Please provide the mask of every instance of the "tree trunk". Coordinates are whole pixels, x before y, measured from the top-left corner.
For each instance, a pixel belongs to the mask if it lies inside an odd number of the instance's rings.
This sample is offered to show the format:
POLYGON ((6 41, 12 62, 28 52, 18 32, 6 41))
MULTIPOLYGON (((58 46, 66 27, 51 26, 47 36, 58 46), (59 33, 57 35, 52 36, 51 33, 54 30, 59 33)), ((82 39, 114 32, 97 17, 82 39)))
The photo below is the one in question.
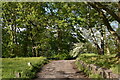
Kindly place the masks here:
POLYGON ((28 34, 27 32, 25 39, 25 43, 23 45, 23 52, 24 56, 27 56, 28 52, 28 48, 27 50, 28 44, 28 34))
MULTIPOLYGON (((117 44, 118 43, 117 45, 118 49, 117 47, 118 51, 117 49, 118 53, 118 54, 115 56, 120 58, 120 41, 117 40, 117 44)), ((118 15, 120 19, 120 0, 118 3, 118 15)), ((120 24, 118 24, 118 28, 120 28, 120 24)), ((119 32, 118 31, 118 33, 119 33, 119 32)))
POLYGON ((106 47, 106 52, 108 56, 110 53, 110 51, 108 47, 106 47))
POLYGON ((101 54, 104 55, 104 31, 101 26, 102 31, 101 29, 101 54))
POLYGON ((96 38, 92 29, 90 27, 91 32, 93 35, 92 36, 94 45, 96 46, 97 50, 99 55, 103 55, 103 51, 98 44, 96 38))
MULTIPOLYGON (((11 34, 11 38, 12 46, 13 46, 14 42, 14 31, 13 33, 14 29, 12 24, 11 29, 12 29, 11 34)), ((15 47, 12 47, 11 51, 12 55, 13 54, 15 53, 14 48, 15 47)))
POLYGON ((32 38, 32 53, 34 58, 36 55, 36 51, 34 47, 35 46, 34 41, 32 38))
POLYGON ((119 15, 117 15, 111 10, 104 5, 100 4, 102 3, 96 2, 94 3, 97 4, 98 7, 104 10, 111 15, 114 19, 120 23, 120 19, 119 15))
POLYGON ((117 37, 117 39, 119 42, 120 44, 120 37, 117 33, 115 30, 114 32, 114 30, 111 26, 108 19, 106 17, 104 13, 100 8, 96 6, 97 5, 89 2, 87 3, 95 9, 95 10, 99 12, 101 17, 103 20, 103 21, 107 28, 110 33, 116 37, 117 37))
POLYGON ((101 54, 104 55, 104 40, 101 40, 101 54))
POLYGON ((35 55, 36 51, 35 53, 35 49, 36 48, 32 47, 32 57, 33 57, 37 56, 35 55))
POLYGON ((62 47, 61 49, 62 41, 62 32, 60 28, 59 27, 58 25, 58 53, 61 53, 62 47))
POLYGON ((38 47, 35 49, 36 53, 36 57, 38 57, 38 47))

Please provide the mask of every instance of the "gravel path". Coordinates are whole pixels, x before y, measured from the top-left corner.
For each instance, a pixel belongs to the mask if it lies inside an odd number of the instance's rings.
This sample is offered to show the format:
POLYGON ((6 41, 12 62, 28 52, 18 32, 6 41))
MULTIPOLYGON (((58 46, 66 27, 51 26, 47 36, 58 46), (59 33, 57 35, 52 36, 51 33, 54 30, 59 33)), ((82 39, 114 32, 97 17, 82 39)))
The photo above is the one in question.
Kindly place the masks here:
POLYGON ((60 79, 64 80, 62 79, 67 80, 75 80, 73 79, 77 80, 80 80, 80 78, 83 80, 84 77, 84 80, 88 80, 87 75, 86 77, 84 73, 77 70, 75 64, 74 65, 75 60, 58 60, 56 61, 50 61, 50 63, 46 64, 42 69, 37 75, 37 78, 33 80, 62 80, 60 79))

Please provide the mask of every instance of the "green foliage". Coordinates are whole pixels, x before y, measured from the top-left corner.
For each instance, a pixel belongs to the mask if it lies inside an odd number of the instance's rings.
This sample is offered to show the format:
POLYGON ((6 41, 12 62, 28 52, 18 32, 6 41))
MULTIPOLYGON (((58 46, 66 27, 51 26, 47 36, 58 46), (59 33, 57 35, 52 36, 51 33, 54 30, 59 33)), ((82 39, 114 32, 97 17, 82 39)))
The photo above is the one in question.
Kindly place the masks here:
POLYGON ((77 61, 74 63, 78 66, 77 67, 80 71, 84 71, 86 69, 84 68, 83 68, 81 64, 80 65, 78 61, 77 61))
POLYGON ((118 73, 119 73, 118 68, 120 59, 115 57, 114 53, 113 55, 99 55, 92 53, 84 53, 86 54, 81 54, 77 59, 77 60, 81 60, 88 64, 94 64, 103 68, 111 69, 113 72, 118 73))
POLYGON ((69 54, 74 57, 76 57, 83 53, 89 52, 90 53, 95 52, 96 48, 90 43, 89 42, 83 43, 79 42, 81 43, 75 43, 73 47, 73 51, 72 49, 69 54))
POLYGON ((22 74, 21 75, 20 79, 21 78, 34 78, 37 71, 39 71, 42 66, 48 62, 46 58, 44 57, 30 57, 32 58, 29 57, 27 58, 3 58, 2 61, 2 78, 16 78, 15 74, 16 75, 18 73, 22 74), (32 65, 33 66, 28 66, 29 61, 32 65))
POLYGON ((98 78, 95 80, 105 80, 103 79, 102 78, 100 75, 97 74, 91 74, 90 73, 89 78, 98 78))
POLYGON ((120 65, 120 64, 116 65, 115 65, 109 69, 111 70, 115 73, 120 74, 120 67, 119 69, 120 65))
POLYGON ((86 75, 89 76, 90 78, 100 78, 98 76, 96 76, 97 74, 95 76, 92 76, 92 75, 94 75, 92 72, 92 71, 90 71, 90 70, 82 66, 77 60, 75 63, 77 65, 77 67, 80 71, 83 71, 86 75), (91 76, 92 76, 92 77, 91 76))
POLYGON ((65 60, 72 59, 72 58, 69 54, 65 53, 60 53, 62 54, 57 54, 50 57, 50 59, 61 60, 65 60))
MULTIPOLYGON (((69 52, 70 49, 73 42, 77 42, 75 38, 73 37, 72 32, 72 25, 71 27, 67 27, 69 26, 65 16, 61 16, 61 14, 67 14, 65 13, 59 13, 62 11, 66 11, 66 9, 65 5, 64 7, 64 9, 60 9, 62 10, 57 12, 54 11, 61 7, 56 5, 59 4, 59 3, 41 3, 37 2, 33 3, 29 2, 27 3, 21 2, 23 3, 10 2, 8 2, 3 3, 3 14, 2 19, 3 17, 3 23, 2 27, 3 31, 3 57, 14 57, 18 56, 19 57, 23 56, 27 57, 34 56, 44 56, 48 57, 53 55, 54 54, 69 52), (56 15, 62 18, 60 18, 60 19, 56 17, 56 15), (33 47, 36 47, 36 49, 33 49, 33 47), (50 9, 50 13, 49 11, 50 9), (51 15, 52 13, 52 17, 51 15)), ((64 5, 65 4, 60 3, 62 5, 64 5)), ((66 3, 66 6, 67 6, 68 3, 66 3)))
POLYGON ((83 49, 84 47, 83 48, 83 43, 78 43, 73 45, 75 45, 75 48, 74 49, 70 51, 70 55, 74 57, 78 56, 83 49))
MULTIPOLYGON (((38 2, 33 3, 31 2, 26 2, 28 3, 23 2, 19 3, 15 2, 5 2, 3 3, 2 4, 2 19, 2 35, 3 33, 2 40, 3 38, 2 46, 3 56, 1 57, 34 57, 43 56, 47 57, 54 56, 54 55, 59 54, 65 58, 62 59, 65 59, 66 54, 63 53, 70 53, 71 56, 75 57, 79 55, 79 53, 83 53, 85 52, 92 53, 90 52, 95 53, 100 52, 99 50, 103 49, 105 47, 102 43, 107 43, 108 39, 108 43, 112 43, 112 44, 105 46, 107 47, 113 52, 111 53, 116 53, 118 48, 116 44, 117 44, 116 40, 111 37, 107 38, 109 36, 111 36, 108 31, 107 29, 111 29, 112 28, 107 28, 103 23, 100 14, 88 3, 83 3, 85 2, 79 3, 66 3, 62 2, 58 3, 38 2), (107 40, 103 41, 103 36, 106 36, 106 39, 107 40), (72 45, 76 43, 80 46, 74 46, 72 45), (95 45, 97 44, 98 46, 95 45), (73 46, 73 51, 72 49, 73 46)), ((115 21, 109 15, 106 10, 105 16, 106 14, 106 17, 110 22, 115 21)), ((116 11, 117 10, 115 6, 116 3, 115 3, 111 5, 111 10, 116 11)), ((112 3, 104 3, 106 6, 112 3)))
POLYGON ((82 71, 88 76, 90 77, 88 78, 94 78, 94 80, 104 80, 99 74, 95 74, 87 68, 83 67, 77 60, 75 63, 76 64, 78 69, 81 71, 82 71))

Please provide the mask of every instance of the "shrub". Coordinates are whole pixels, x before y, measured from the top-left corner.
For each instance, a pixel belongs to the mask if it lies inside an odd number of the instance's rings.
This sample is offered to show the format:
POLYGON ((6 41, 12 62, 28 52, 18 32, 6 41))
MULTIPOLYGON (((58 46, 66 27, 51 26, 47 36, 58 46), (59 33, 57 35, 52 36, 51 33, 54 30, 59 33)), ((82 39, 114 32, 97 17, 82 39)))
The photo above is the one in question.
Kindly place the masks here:
POLYGON ((88 64, 94 64, 100 67, 110 69, 115 73, 116 73, 120 74, 120 72, 118 70, 119 68, 118 67, 120 60, 119 58, 116 58, 114 54, 112 55, 107 56, 109 55, 98 55, 93 53, 89 54, 91 53, 86 53, 84 54, 80 54, 78 58, 77 59, 77 60, 81 60, 88 64))

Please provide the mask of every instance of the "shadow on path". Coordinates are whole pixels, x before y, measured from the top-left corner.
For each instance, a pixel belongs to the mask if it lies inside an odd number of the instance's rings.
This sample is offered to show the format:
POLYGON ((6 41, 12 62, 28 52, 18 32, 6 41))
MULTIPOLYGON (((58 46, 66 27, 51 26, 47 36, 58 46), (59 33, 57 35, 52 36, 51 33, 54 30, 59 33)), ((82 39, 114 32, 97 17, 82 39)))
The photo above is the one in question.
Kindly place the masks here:
POLYGON ((41 71, 37 73, 37 78, 33 80, 78 80, 83 79, 81 80, 85 79, 83 80, 88 80, 88 77, 82 72, 78 71, 74 63, 75 63, 75 60, 59 60, 55 61, 49 61, 51 62, 47 64, 43 67, 41 71))

